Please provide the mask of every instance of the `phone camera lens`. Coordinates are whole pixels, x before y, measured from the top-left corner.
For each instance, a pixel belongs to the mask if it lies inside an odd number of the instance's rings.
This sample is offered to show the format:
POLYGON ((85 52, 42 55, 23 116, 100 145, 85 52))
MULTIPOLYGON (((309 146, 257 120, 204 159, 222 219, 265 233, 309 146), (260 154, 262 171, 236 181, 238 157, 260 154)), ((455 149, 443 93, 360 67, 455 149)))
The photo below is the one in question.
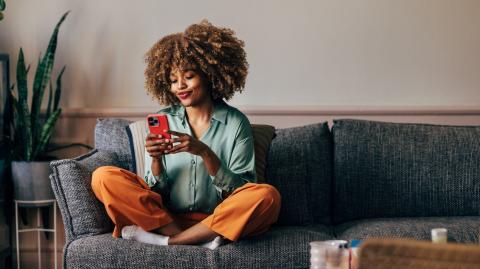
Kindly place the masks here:
POLYGON ((150 126, 154 126, 158 125, 158 119, 153 117, 149 117, 148 119, 148 123, 150 126))

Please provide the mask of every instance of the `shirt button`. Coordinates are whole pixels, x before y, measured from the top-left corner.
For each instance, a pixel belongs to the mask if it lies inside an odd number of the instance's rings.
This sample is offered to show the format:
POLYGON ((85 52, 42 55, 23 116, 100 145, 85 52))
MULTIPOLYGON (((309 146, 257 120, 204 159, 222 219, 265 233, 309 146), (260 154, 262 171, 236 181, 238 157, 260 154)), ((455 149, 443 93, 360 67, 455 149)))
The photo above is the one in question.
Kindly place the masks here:
POLYGON ((195 163, 195 160, 191 160, 191 162, 194 166, 195 163))
POLYGON ((192 211, 193 209, 192 205, 191 207, 190 205, 189 210, 192 211))

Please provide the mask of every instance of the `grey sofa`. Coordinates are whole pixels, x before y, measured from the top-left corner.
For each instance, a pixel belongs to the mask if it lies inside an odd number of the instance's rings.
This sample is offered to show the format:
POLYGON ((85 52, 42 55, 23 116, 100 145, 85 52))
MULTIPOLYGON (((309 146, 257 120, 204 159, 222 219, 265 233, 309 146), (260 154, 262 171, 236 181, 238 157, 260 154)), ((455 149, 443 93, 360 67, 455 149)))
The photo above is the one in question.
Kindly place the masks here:
POLYGON ((447 227, 449 241, 466 242, 478 242, 480 227, 480 127, 390 123, 356 120, 335 120, 331 131, 326 123, 276 130, 277 136, 272 142, 267 159, 267 182, 277 187, 282 196, 282 207, 278 223, 266 234, 224 245, 213 251, 195 246, 157 246, 113 238, 111 234, 113 227, 102 205, 95 197, 90 188, 91 172, 101 165, 114 165, 131 169, 131 158, 125 127, 131 122, 121 119, 104 119, 98 121, 95 132, 95 150, 78 158, 52 162, 51 182, 63 217, 67 240, 64 250, 64 268, 295 268, 309 268, 309 241, 337 239, 361 239, 380 236, 429 239, 433 227, 447 227))

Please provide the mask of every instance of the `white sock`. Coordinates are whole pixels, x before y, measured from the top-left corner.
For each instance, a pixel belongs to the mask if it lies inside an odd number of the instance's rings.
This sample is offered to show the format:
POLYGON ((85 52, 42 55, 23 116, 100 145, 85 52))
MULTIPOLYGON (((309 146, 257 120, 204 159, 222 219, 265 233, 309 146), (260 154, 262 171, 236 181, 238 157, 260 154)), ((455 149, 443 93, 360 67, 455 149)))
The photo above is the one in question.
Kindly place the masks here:
POLYGON ((220 236, 216 236, 212 241, 201 244, 200 246, 208 248, 212 250, 216 249, 218 246, 222 245, 223 241, 224 241, 222 237, 220 236))
POLYGON ((149 232, 145 231, 141 228, 135 225, 130 225, 132 226, 126 226, 121 229, 122 238, 129 240, 133 239, 134 240, 140 242, 157 245, 168 245, 169 236, 166 236, 149 232))

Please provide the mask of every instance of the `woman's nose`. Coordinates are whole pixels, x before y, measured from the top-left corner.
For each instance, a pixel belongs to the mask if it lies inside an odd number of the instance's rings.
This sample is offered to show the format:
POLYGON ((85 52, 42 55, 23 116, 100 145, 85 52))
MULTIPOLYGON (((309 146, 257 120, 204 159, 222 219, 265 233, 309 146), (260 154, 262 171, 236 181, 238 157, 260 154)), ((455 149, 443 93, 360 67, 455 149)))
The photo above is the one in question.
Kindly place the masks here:
POLYGON ((187 85, 186 84, 184 80, 182 79, 178 79, 177 84, 177 88, 181 89, 186 88, 187 85))

